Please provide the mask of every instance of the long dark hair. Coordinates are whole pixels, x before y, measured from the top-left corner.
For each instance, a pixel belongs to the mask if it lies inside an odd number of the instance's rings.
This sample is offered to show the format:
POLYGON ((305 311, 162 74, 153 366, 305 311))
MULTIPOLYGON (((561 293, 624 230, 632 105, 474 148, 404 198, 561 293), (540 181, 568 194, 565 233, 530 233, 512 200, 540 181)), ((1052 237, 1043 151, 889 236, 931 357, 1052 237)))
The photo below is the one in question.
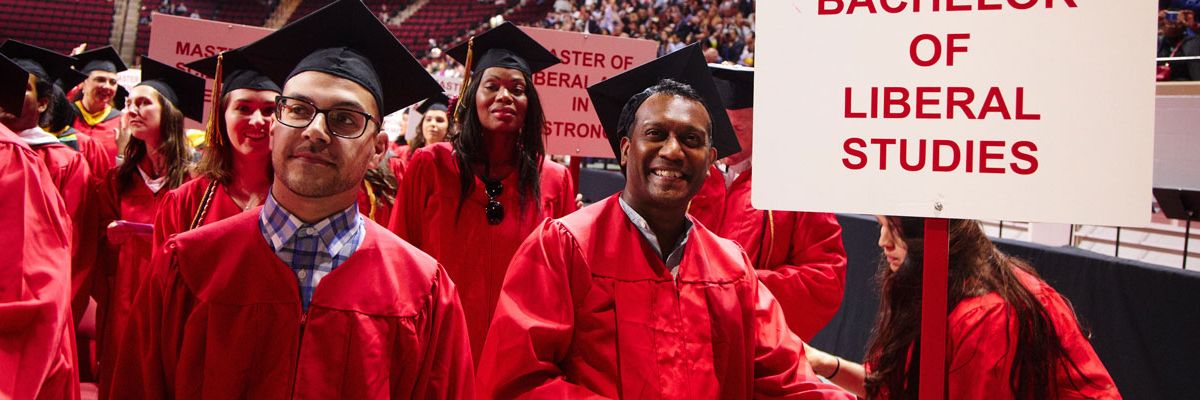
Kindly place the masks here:
MULTIPOLYGON (((514 150, 518 164, 520 212, 524 211, 527 200, 533 199, 535 209, 540 208, 540 176, 542 161, 544 157, 543 133, 544 115, 539 96, 529 75, 522 73, 526 83, 526 95, 528 102, 523 126, 517 138, 518 143, 514 150)), ((476 110, 476 95, 482 79, 472 79, 462 99, 463 108, 462 121, 458 121, 459 125, 458 133, 451 141, 460 172, 460 197, 457 211, 460 212, 466 199, 474 189, 475 174, 471 167, 472 163, 478 163, 487 168, 489 160, 484 140, 485 133, 476 110)))
MULTIPOLYGON (((195 168, 195 175, 204 176, 223 185, 229 184, 233 174, 233 160, 235 156, 232 141, 226 126, 225 111, 230 105, 229 101, 230 95, 226 94, 221 98, 222 111, 217 113, 217 120, 214 125, 214 132, 206 137, 206 146, 195 168)), ((267 176, 273 176, 273 165, 268 161, 266 167, 267 176)))
MULTIPOLYGON (((184 133, 184 117, 178 108, 160 94, 155 91, 155 97, 162 109, 159 133, 163 139, 156 151, 163 156, 166 161, 167 169, 164 174, 167 178, 164 189, 174 189, 187 180, 191 155, 184 133)), ((118 189, 123 192, 129 188, 137 174, 137 166, 149 153, 145 142, 135 137, 130 137, 129 141, 124 150, 124 162, 117 168, 118 189)))
MULTIPOLYGON (((976 220, 950 220, 949 225, 948 313, 965 299, 993 292, 1000 296, 1013 312, 1017 330, 1015 353, 1012 357, 1009 386, 1016 399, 1040 399, 1055 398, 1057 394, 1057 372, 1063 368, 1069 376, 1084 377, 1083 372, 1068 355, 1062 345, 1050 316, 1032 292, 1019 281, 1016 268, 1037 278, 1036 273, 1027 263, 1004 254, 988 239, 976 220)), ((919 218, 888 217, 893 233, 907 245, 907 257, 897 271, 892 272, 883 258, 877 277, 881 290, 880 308, 866 356, 873 369, 864 382, 870 398, 917 399, 920 356, 921 283, 923 267, 923 220, 919 218)))

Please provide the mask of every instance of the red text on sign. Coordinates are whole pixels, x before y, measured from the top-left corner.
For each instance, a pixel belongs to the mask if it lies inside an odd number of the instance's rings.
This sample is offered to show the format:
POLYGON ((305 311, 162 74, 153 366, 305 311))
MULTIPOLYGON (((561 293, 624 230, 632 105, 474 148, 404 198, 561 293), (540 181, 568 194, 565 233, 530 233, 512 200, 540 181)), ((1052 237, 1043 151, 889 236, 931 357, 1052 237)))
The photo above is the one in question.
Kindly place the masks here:
POLYGON ((1035 173, 1039 166, 1035 153, 1038 149, 1035 143, 1028 141, 1009 142, 1001 140, 970 140, 960 141, 940 139, 907 139, 850 137, 843 142, 843 149, 846 157, 842 158, 843 165, 851 170, 875 169, 882 171, 902 169, 906 171, 958 172, 990 174, 1005 174, 1010 172, 1020 175, 1029 175, 1035 173))

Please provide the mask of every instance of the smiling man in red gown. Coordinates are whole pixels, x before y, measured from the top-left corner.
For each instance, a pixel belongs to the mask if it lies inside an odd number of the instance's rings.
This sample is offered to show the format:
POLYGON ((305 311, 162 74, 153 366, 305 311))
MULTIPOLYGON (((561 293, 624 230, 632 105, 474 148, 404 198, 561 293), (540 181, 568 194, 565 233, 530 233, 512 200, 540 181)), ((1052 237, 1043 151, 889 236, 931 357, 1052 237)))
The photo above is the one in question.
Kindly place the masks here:
POLYGON ((473 398, 472 360, 462 310, 455 287, 437 261, 360 214, 355 199, 365 171, 387 151, 387 138, 380 128, 383 117, 442 89, 359 0, 342 0, 321 9, 244 48, 249 61, 283 87, 271 139, 274 180, 266 203, 261 207, 169 238, 153 265, 154 277, 139 295, 126 340, 130 350, 118 359, 113 398, 236 398, 259 399, 304 398, 473 398))
POLYGON ((592 86, 588 91, 625 170, 625 191, 561 219, 545 222, 521 245, 509 268, 479 366, 479 382, 482 398, 626 398, 630 399, 773 398, 853 398, 837 388, 819 383, 804 357, 801 340, 788 329, 780 306, 758 279, 747 257, 735 243, 718 237, 686 214, 688 202, 698 191, 715 159, 738 151, 728 119, 721 112, 721 103, 697 44, 592 86))

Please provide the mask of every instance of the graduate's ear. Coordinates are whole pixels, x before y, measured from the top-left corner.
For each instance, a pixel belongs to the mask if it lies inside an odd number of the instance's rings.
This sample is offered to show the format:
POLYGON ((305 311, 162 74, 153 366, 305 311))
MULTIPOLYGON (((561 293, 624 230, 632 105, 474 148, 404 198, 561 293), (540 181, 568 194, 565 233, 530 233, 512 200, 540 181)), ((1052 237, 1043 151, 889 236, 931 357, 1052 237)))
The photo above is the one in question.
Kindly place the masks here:
POLYGON ((49 109, 50 96, 45 98, 39 98, 38 101, 38 107, 37 107, 39 115, 44 113, 49 109))
POLYGON ((373 153, 371 159, 371 165, 376 165, 380 163, 388 150, 388 135, 381 128, 374 134, 373 153))
POLYGON ((619 159, 619 164, 623 170, 626 166, 628 158, 628 151, 631 143, 630 142, 629 136, 625 136, 620 139, 620 154, 617 155, 619 159))

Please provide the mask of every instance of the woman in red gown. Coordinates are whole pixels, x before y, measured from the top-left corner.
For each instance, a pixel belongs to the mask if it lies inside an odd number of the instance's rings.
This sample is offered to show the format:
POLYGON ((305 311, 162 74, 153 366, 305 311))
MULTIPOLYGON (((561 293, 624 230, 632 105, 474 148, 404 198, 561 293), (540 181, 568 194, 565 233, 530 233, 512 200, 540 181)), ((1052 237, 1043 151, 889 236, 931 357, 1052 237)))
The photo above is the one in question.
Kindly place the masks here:
POLYGON ((183 127, 185 117, 199 120, 203 111, 203 79, 148 58, 143 59, 143 81, 132 90, 124 118, 130 138, 124 150, 124 162, 109 173, 100 190, 98 210, 107 246, 103 247, 94 296, 97 302, 97 345, 100 393, 107 393, 113 374, 111 367, 121 346, 119 342, 136 292, 148 274, 147 268, 152 252, 152 224, 162 196, 188 179, 191 151, 187 144, 183 127))
MULTIPOLYGON (((1001 253, 985 235, 976 220, 951 220, 949 228, 949 306, 946 360, 949 399, 1046 399, 1067 398, 1120 399, 1116 386, 1084 334, 1069 302, 1039 277, 1027 263, 1001 253)), ((923 245, 923 218, 879 217, 881 228, 879 243, 884 255, 879 274, 882 288, 880 310, 866 356, 867 368, 807 347, 808 358, 815 372, 858 395, 873 398, 917 398, 918 373, 909 373, 919 365, 920 304, 923 245)))
MULTIPOLYGON (((214 99, 214 123, 209 124, 206 140, 207 146, 194 172, 196 178, 167 193, 162 200, 154 224, 153 247, 157 248, 173 235, 227 218, 262 204, 271 185, 272 177, 269 131, 275 117, 276 98, 280 93, 279 86, 245 62, 240 54, 236 50, 223 53, 221 96, 214 99)), ((217 55, 191 63, 188 67, 214 77, 217 75, 217 55)))
POLYGON ((400 236, 439 260, 458 287, 463 302, 473 354, 478 360, 510 260, 523 240, 545 219, 564 216, 576 209, 571 178, 565 167, 546 160, 542 139, 543 114, 536 90, 532 84, 532 74, 557 63, 557 58, 514 25, 507 23, 473 38, 470 42, 450 51, 451 55, 471 68, 471 75, 460 98, 456 119, 460 126, 458 135, 451 141, 427 146, 415 152, 404 172, 400 193, 389 227, 400 236))

